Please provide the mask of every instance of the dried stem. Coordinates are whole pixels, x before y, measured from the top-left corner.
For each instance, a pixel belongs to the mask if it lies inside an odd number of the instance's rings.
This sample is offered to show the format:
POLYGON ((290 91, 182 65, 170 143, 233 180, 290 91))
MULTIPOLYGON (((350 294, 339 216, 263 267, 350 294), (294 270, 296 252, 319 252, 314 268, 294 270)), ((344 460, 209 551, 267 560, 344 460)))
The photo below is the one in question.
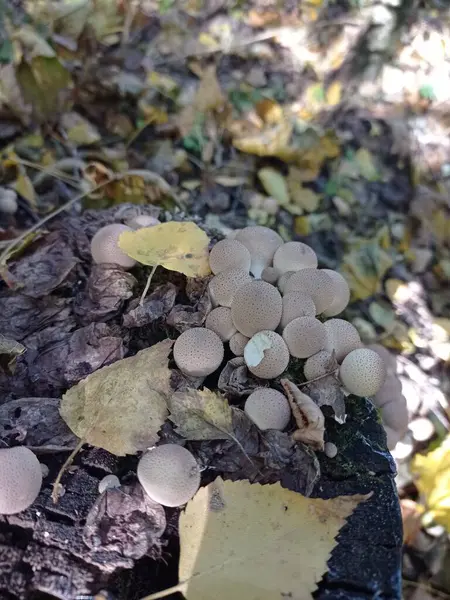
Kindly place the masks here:
POLYGON ((81 438, 77 445, 66 460, 59 471, 57 476, 53 485, 52 497, 54 504, 57 504, 59 497, 59 487, 61 479, 63 475, 66 470, 72 463, 75 457, 81 449, 84 444, 86 443, 84 438, 81 438))
POLYGON ((162 598, 164 598, 174 593, 179 592, 183 592, 185 584, 183 584, 179 583, 179 584, 161 591, 159 592, 154 593, 144 597, 145 598, 141 598, 141 600, 158 600, 162 598))
POLYGON ((145 297, 148 291, 154 274, 158 265, 154 265, 152 268, 150 273, 147 279, 147 281, 141 296, 139 303, 140 306, 142 306, 144 302, 145 297))

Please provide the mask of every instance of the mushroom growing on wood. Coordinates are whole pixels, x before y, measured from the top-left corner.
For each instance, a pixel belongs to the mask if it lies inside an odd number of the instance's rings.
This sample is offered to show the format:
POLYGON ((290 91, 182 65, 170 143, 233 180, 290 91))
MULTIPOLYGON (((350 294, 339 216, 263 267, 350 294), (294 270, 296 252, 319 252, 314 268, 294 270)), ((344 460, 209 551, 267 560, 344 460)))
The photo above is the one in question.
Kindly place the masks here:
POLYGON ((333 299, 333 285, 330 277, 324 271, 311 268, 305 268, 294 273, 288 280, 284 289, 284 293, 299 291, 306 293, 310 295, 316 307, 316 314, 320 314, 331 306, 333 299))
POLYGON ((249 250, 251 257, 251 262, 250 271, 256 279, 261 278, 262 271, 267 267, 271 265, 273 257, 277 248, 283 244, 283 240, 278 233, 269 228, 261 226, 250 226, 242 229, 237 233, 235 239, 241 242, 249 250))
POLYGON ((230 307, 237 291, 243 286, 251 282, 252 279, 247 270, 239 269, 228 269, 230 270, 223 271, 214 276, 209 283, 208 287, 211 300, 215 306, 219 305, 221 306, 230 307))
POLYGON ((381 412, 383 423, 397 431, 402 435, 404 434, 408 426, 408 419, 409 421, 406 399, 402 395, 392 398, 390 401, 383 405, 381 412))
POLYGON ((249 341, 246 345, 244 351, 244 360, 250 372, 256 376, 265 379, 274 379, 283 373, 287 368, 289 361, 289 351, 284 341, 280 335, 270 330, 257 332, 249 341))
POLYGON ((250 253, 246 247, 240 242, 236 240, 225 239, 216 243, 212 248, 209 255, 209 262, 211 271, 215 274, 232 269, 241 269, 248 272, 250 269, 251 258, 250 253))
POLYGON ((327 335, 327 342, 324 348, 330 352, 334 350, 336 358, 339 363, 352 351, 358 348, 361 348, 362 344, 358 331, 351 323, 342 319, 330 319, 324 323, 327 335))
POLYGON ((232 321, 230 308, 226 307, 218 307, 214 309, 206 316, 205 327, 215 332, 223 342, 229 341, 236 332, 236 328, 234 326, 232 321))
POLYGON ((214 372, 219 367, 223 360, 224 356, 224 349, 223 344, 219 336, 214 332, 206 328, 198 327, 187 330, 180 335, 175 342, 173 349, 175 363, 183 374, 193 377, 204 377, 214 372))
POLYGON ((247 336, 250 337, 262 330, 275 330, 280 323, 282 311, 282 298, 277 288, 261 280, 255 280, 238 289, 234 296, 231 306, 231 312, 234 325, 238 331, 247 336))
POLYGON ((33 452, 24 446, 0 449, 0 515, 10 515, 19 513, 31 506, 39 494, 42 483, 42 473, 41 466, 37 458, 33 452))
POLYGON ((291 411, 289 403, 285 396, 278 391, 268 388, 258 388, 248 397, 245 403, 244 409, 249 418, 262 430, 274 429, 283 431, 289 423, 291 416, 291 411))
POLYGON ((297 358, 307 358, 315 354, 324 348, 326 341, 326 331, 324 325, 317 319, 313 317, 298 317, 290 322, 283 330, 283 338, 287 345, 291 355, 297 358))
POLYGON ((101 228, 96 232, 91 241, 91 252, 94 262, 98 264, 107 263, 117 264, 125 269, 133 267, 136 263, 136 261, 123 252, 118 245, 118 241, 121 234, 126 231, 132 231, 131 227, 121 224, 111 224, 101 228))
POLYGON ((358 396, 372 396, 376 394, 384 383, 386 374, 386 370, 384 362, 377 352, 366 348, 361 348, 352 351, 345 357, 339 370, 339 376, 342 383, 347 391, 358 396))
POLYGON ((154 501, 169 507, 181 506, 190 500, 198 490, 200 483, 200 469, 196 460, 192 453, 177 444, 167 444, 150 449, 142 456, 138 464, 137 473, 139 481, 147 495, 154 501))
POLYGON ((316 254, 312 248, 302 242, 292 241, 284 244, 277 249, 273 258, 273 266, 283 273, 290 271, 298 271, 305 268, 317 268, 318 262, 316 254))

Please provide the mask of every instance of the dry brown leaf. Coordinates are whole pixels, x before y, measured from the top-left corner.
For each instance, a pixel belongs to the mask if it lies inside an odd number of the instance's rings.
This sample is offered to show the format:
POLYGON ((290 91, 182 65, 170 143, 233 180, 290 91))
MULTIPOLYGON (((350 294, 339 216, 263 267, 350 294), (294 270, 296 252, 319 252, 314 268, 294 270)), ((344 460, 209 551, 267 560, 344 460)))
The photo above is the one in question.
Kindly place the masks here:
POLYGON ((180 515, 179 524, 181 551, 179 567, 179 584, 173 588, 148 596, 144 600, 155 600, 180 590, 188 600, 228 600, 232 598, 250 600, 272 600, 276 598, 289 598, 293 600, 311 600, 311 596, 327 567, 331 552, 336 545, 336 535, 359 503, 368 499, 371 494, 342 497, 327 500, 306 498, 299 494, 281 487, 280 483, 269 485, 252 484, 247 481, 224 481, 220 477, 206 487, 200 489, 180 515))
POLYGON ((298 428, 293 434, 293 439, 310 445, 316 449, 322 450, 324 446, 325 421, 323 413, 311 398, 305 394, 294 384, 286 379, 282 379, 281 383, 286 393, 287 398, 290 404, 292 412, 298 428))
POLYGON ((158 439, 158 431, 168 415, 167 400, 171 390, 170 385, 171 372, 168 366, 168 356, 173 344, 173 340, 165 340, 153 346, 138 352, 135 356, 123 359, 96 371, 73 387, 63 396, 60 409, 61 416, 75 434, 91 445, 103 448, 119 456, 136 453, 153 445, 158 439))

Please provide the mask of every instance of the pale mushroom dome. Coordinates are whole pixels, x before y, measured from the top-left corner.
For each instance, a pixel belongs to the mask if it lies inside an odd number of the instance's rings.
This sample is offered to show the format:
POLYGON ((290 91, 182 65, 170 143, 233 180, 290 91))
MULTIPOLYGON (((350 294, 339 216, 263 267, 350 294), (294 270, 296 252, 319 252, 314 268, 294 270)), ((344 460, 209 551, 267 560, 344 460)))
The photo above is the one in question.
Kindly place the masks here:
POLYGON ((184 374, 193 377, 204 377, 212 373, 220 367, 224 357, 224 348, 223 343, 219 336, 214 332, 206 328, 199 327, 186 330, 176 339, 173 349, 174 359, 177 366, 184 374))

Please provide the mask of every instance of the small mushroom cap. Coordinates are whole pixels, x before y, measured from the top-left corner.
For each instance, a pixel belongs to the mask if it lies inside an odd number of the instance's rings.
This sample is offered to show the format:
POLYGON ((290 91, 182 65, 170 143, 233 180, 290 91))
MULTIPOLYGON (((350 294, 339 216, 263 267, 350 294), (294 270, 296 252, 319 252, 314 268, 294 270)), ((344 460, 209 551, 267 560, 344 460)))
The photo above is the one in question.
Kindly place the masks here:
POLYGON ((231 338, 229 342, 229 346, 232 353, 236 356, 243 356, 245 347, 250 338, 244 335, 237 331, 231 338))
POLYGON ((402 434, 394 430, 390 427, 386 425, 384 425, 384 429, 386 434, 387 442, 387 446, 390 451, 394 450, 397 444, 402 436, 402 434))
POLYGON ((382 408, 386 404, 401 397, 402 395, 402 386, 399 378, 394 375, 387 375, 385 381, 381 387, 378 391, 373 397, 373 402, 378 408, 382 408))
POLYGON ((257 332, 249 341, 244 350, 244 359, 250 372, 257 377, 264 379, 274 379, 283 373, 286 369, 288 365, 290 357, 288 348, 282 337, 278 334, 270 330, 257 332), (263 358, 255 365, 255 349, 260 350, 259 354, 263 358))
POLYGON ((341 313, 348 305, 350 298, 350 290, 347 282, 341 274, 331 269, 322 269, 331 279, 333 287, 333 299, 331 305, 323 313, 324 316, 329 317, 335 316, 341 313))
POLYGON ((99 482, 98 486, 98 490, 100 494, 101 494, 107 490, 107 489, 111 489, 120 487, 121 485, 119 478, 115 475, 114 474, 110 474, 103 477, 103 479, 99 482))
POLYGON ((285 292, 286 285, 289 279, 295 272, 296 271, 288 271, 280 275, 277 284, 278 288, 281 294, 284 294, 285 292))
POLYGON ((260 278, 264 268, 271 265, 273 257, 278 247, 283 244, 283 240, 279 234, 271 229, 263 226, 250 226, 242 229, 237 233, 235 239, 243 243, 249 251, 251 256, 251 262, 250 271, 256 278, 260 278))
POLYGON ((37 458, 33 452, 24 446, 0 449, 0 514, 5 515, 10 515, 19 513, 31 506, 39 494, 42 483, 42 472, 40 464, 37 458))
POLYGON ((317 268, 318 264, 318 260, 316 254, 312 248, 302 242, 293 241, 285 243, 276 250, 273 259, 273 266, 283 273, 290 271, 298 271, 305 268, 317 268))
POLYGON ((336 445, 330 442, 326 442, 324 446, 324 451, 327 457, 330 458, 334 458, 337 454, 338 450, 336 445))
POLYGON ((330 319, 324 323, 327 335, 327 342, 324 348, 330 352, 335 351, 337 361, 340 363, 350 352, 362 346, 359 334, 356 328, 350 323, 342 319, 330 319))
POLYGON ((204 377, 214 372, 219 367, 223 360, 224 356, 224 349, 223 344, 219 336, 214 332, 205 328, 198 327, 187 330, 180 335, 175 342, 173 350, 175 363, 180 370, 185 374, 192 377, 204 377))
POLYGON ((223 271, 214 276, 209 283, 209 292, 212 302, 216 305, 230 307, 237 291, 242 287, 253 280, 247 271, 242 269, 231 269, 226 271, 223 271))
POLYGON ((288 347, 290 353, 293 357, 300 358, 307 358, 315 354, 324 348, 326 341, 326 331, 324 325, 317 319, 313 317, 298 317, 290 322, 283 330, 283 337, 288 347))
POLYGON ((96 232, 91 241, 91 252, 93 260, 96 264, 108 263, 117 264, 126 269, 134 266, 136 261, 123 252, 118 245, 118 241, 121 234, 126 231, 132 231, 131 227, 121 224, 111 224, 101 228, 96 232))
POLYGON ((239 241, 230 239, 224 239, 215 244, 211 250, 209 256, 209 262, 211 271, 215 274, 232 269, 241 269, 248 272, 250 269, 251 258, 250 253, 246 247, 239 241))
POLYGON ((205 327, 215 332, 223 342, 229 341, 230 339, 236 332, 235 328, 232 321, 230 308, 224 307, 217 307, 210 312, 206 318, 205 327))
POLYGON ((282 298, 277 288, 261 280, 255 280, 239 288, 235 294, 231 306, 231 312, 234 325, 237 330, 248 337, 252 336, 258 332, 264 330, 275 330, 280 323, 282 311, 282 298))
POLYGON ((258 388, 248 397, 245 403, 244 409, 249 418, 262 430, 274 429, 279 430, 284 430, 289 423, 291 416, 291 412, 289 403, 285 396, 278 391, 268 388, 258 388))
POLYGON ((139 481, 147 495, 154 501, 169 507, 181 506, 190 500, 196 493, 200 485, 200 469, 196 460, 192 453, 177 444, 165 444, 151 449, 142 456, 138 464, 137 473, 139 481))
POLYGON ((296 318, 304 316, 314 317, 316 313, 316 308, 312 299, 309 295, 303 292, 296 291, 285 294, 282 300, 282 314, 280 326, 283 331, 287 324, 296 318))
POLYGON ((280 273, 278 269, 269 266, 265 268, 262 272, 261 277, 262 280, 273 285, 277 285, 276 284, 280 275, 280 273))
POLYGON ((386 348, 380 344, 370 344, 366 346, 366 347, 378 353, 383 360, 385 364, 386 368, 386 372, 388 377, 392 375, 395 376, 397 372, 397 360, 395 354, 390 351, 386 348))
POLYGON ((148 215, 139 215, 132 218, 127 221, 127 225, 131 228, 135 230, 146 227, 152 227, 161 223, 158 218, 148 215))
POLYGON ((316 307, 317 314, 321 314, 325 310, 331 305, 333 298, 333 285, 330 277, 321 270, 310 268, 305 268, 294 273, 288 280, 286 284, 284 293, 295 291, 301 291, 310 295, 316 307))
POLYGON ((308 358, 305 363, 304 368, 304 376, 308 381, 322 376, 328 373, 332 370, 333 364, 333 359, 331 353, 325 350, 321 350, 321 351, 308 358))
POLYGON ((408 422, 409 418, 406 400, 401 394, 400 396, 383 405, 381 412, 383 423, 402 434, 405 432, 408 426, 408 422))
POLYGON ((361 348, 352 351, 345 357, 339 371, 339 376, 342 383, 348 392, 362 397, 367 396, 373 396, 379 391, 385 380, 386 374, 386 370, 384 362, 381 358, 375 351, 365 348, 361 348))

